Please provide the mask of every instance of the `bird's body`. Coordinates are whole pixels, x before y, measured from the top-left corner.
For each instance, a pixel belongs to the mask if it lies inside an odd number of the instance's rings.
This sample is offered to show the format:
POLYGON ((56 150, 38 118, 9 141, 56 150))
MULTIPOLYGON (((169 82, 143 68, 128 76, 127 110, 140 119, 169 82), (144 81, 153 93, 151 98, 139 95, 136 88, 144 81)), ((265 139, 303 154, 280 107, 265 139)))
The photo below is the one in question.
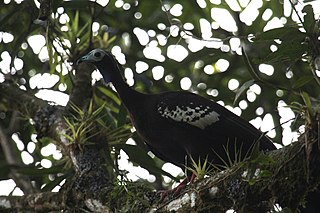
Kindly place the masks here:
POLYGON ((236 158, 241 159, 250 151, 254 144, 259 140, 260 150, 271 150, 275 149, 273 143, 258 130, 249 123, 213 101, 192 93, 183 91, 167 92, 156 94, 144 94, 136 91, 128 86, 124 81, 120 73, 120 67, 111 54, 99 49, 95 49, 79 60, 93 63, 99 70, 103 76, 106 82, 111 81, 115 87, 121 99, 129 112, 132 122, 139 134, 144 140, 154 154, 165 161, 170 162, 184 169, 186 166, 190 166, 190 156, 195 161, 207 159, 211 163, 215 165, 222 165, 227 162, 236 158))
POLYGON ((175 92, 167 92, 154 95, 141 94, 141 99, 135 103, 134 107, 128 107, 132 122, 139 134, 146 142, 152 152, 162 159, 177 165, 183 168, 190 161, 187 157, 191 156, 195 161, 207 159, 212 163, 219 165, 224 165, 220 158, 227 159, 227 148, 229 151, 229 157, 233 160, 236 158, 235 153, 239 154, 242 149, 242 159, 252 147, 254 143, 259 140, 260 144, 262 150, 274 150, 274 145, 261 132, 256 129, 250 124, 218 104, 205 98, 192 93, 181 91, 175 92))

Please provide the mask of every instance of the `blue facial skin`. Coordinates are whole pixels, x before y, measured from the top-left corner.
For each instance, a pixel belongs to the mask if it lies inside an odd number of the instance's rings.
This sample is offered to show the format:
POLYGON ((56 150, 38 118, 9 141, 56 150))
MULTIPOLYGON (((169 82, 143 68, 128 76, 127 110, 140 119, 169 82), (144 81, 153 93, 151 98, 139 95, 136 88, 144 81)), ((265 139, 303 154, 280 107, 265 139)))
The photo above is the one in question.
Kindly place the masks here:
MULTIPOLYGON (((99 70, 102 75, 105 82, 105 83, 109 83, 111 80, 111 75, 108 71, 107 73, 108 67, 106 67, 106 63, 102 63, 103 59, 107 59, 113 56, 108 56, 108 55, 105 51, 98 49, 97 49, 90 52, 86 55, 77 60, 76 64, 78 65, 81 63, 86 62, 91 63, 99 70)), ((108 65, 114 66, 114 64, 110 64, 108 65)))

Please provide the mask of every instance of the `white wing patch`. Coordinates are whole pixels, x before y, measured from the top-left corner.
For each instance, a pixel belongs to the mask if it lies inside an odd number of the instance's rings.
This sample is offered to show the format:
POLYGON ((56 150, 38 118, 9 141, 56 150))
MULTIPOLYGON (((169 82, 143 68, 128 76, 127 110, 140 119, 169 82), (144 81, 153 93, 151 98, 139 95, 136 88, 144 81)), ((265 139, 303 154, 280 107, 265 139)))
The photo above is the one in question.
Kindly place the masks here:
POLYGON ((184 122, 197 127, 201 129, 205 129, 208 126, 218 121, 219 121, 219 114, 211 109, 209 106, 201 106, 203 105, 196 106, 192 103, 188 106, 177 106, 170 108, 168 106, 164 106, 164 102, 160 103, 158 107, 158 111, 162 117, 169 118, 179 122, 184 122))

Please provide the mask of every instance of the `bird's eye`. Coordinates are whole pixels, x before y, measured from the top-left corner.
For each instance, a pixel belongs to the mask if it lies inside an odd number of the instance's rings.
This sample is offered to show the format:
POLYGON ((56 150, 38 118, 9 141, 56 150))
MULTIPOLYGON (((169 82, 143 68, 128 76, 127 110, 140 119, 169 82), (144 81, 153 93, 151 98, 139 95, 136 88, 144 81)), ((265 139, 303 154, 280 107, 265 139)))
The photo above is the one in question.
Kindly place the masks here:
POLYGON ((98 58, 102 55, 101 54, 100 52, 96 52, 95 54, 94 52, 94 56, 98 58))

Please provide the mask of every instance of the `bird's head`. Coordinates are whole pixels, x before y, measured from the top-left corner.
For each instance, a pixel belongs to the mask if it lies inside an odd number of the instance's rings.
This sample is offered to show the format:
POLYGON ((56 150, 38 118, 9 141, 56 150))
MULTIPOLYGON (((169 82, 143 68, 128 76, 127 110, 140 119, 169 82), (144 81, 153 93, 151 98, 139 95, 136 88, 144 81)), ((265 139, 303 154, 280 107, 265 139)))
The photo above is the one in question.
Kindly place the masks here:
POLYGON ((101 49, 94 49, 87 54, 78 59, 76 63, 77 65, 83 62, 92 63, 99 70, 103 77, 105 82, 108 83, 113 80, 113 79, 115 75, 119 75, 119 68, 118 64, 116 60, 111 53, 108 52, 101 49))

